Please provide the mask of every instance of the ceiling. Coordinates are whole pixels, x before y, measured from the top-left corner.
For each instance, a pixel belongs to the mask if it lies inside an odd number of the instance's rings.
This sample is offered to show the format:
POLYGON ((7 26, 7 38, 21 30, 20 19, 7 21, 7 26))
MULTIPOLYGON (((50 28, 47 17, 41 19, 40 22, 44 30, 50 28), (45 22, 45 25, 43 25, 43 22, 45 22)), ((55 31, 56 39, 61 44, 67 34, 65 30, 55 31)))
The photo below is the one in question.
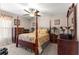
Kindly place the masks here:
POLYGON ((39 10, 41 14, 47 15, 50 16, 62 15, 66 16, 67 11, 70 4, 71 3, 42 3, 34 4, 32 3, 28 5, 27 3, 0 3, 0 9, 10 12, 20 15, 26 14, 27 13, 23 10, 26 9, 31 8, 35 8, 39 10))

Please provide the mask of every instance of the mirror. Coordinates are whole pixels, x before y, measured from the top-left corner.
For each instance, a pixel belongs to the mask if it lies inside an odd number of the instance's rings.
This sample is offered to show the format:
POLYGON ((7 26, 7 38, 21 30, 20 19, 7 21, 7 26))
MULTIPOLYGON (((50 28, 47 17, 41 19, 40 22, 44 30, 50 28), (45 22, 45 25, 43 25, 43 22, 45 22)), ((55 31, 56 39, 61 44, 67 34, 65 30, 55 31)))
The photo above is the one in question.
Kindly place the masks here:
POLYGON ((72 38, 75 37, 76 29, 75 25, 76 27, 76 16, 75 18, 76 14, 76 8, 74 7, 76 7, 74 3, 69 7, 67 14, 67 25, 66 30, 67 28, 67 34, 72 36, 72 38))

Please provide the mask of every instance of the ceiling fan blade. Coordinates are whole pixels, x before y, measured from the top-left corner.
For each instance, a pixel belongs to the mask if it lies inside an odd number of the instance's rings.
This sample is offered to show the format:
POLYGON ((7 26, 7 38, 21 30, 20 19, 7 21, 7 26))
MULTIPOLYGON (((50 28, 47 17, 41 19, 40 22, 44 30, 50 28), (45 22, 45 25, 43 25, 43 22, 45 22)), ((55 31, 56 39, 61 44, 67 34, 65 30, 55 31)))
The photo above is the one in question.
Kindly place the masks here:
POLYGON ((30 12, 25 9, 23 10, 27 12, 30 13, 30 12))
POLYGON ((41 15, 37 15, 40 17, 41 17, 41 15))
POLYGON ((23 16, 30 15, 28 14, 24 14, 23 16))

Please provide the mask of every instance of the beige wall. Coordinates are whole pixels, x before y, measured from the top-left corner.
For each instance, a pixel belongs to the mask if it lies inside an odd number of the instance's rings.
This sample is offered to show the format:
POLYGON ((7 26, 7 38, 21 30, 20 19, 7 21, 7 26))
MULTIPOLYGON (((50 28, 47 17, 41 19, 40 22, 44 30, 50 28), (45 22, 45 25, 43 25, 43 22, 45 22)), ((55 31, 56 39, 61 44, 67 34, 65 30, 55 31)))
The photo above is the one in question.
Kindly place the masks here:
POLYGON ((58 27, 59 28, 61 26, 67 26, 67 20, 66 16, 60 15, 62 16, 56 16, 52 18, 52 25, 51 23, 52 27, 58 27), (55 25, 54 22, 55 20, 59 19, 60 19, 60 24, 59 25, 55 25))
MULTIPOLYGON (((59 28, 61 26, 67 26, 67 21, 66 16, 54 16, 56 17, 52 16, 54 17, 42 16, 40 17, 39 18, 39 22, 38 20, 39 26, 40 27, 45 27, 49 28, 50 24, 49 23, 51 19, 51 26, 54 27, 54 26, 59 28), (54 25, 54 20, 57 20, 55 19, 60 19, 60 25, 54 25)), ((31 23, 35 21, 36 20, 31 20, 31 23)))

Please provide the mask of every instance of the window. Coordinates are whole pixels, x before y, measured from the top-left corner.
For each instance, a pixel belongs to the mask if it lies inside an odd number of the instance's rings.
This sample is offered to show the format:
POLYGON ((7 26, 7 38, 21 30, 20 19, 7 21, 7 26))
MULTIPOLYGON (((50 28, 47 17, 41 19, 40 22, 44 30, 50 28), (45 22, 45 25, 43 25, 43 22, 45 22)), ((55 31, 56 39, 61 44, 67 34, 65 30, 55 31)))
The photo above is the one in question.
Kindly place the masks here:
POLYGON ((11 42, 12 38, 12 22, 10 17, 4 16, 6 17, 0 16, 0 45, 7 44, 9 44, 11 42))

